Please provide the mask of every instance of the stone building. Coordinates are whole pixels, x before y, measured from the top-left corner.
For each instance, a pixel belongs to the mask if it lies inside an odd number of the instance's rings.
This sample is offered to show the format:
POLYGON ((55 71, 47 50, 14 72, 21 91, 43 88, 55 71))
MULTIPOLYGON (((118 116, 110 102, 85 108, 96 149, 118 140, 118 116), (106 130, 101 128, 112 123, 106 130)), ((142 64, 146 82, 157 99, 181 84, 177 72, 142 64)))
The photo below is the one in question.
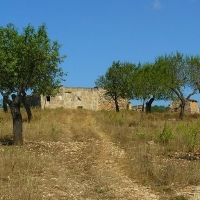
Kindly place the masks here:
MULTIPOLYGON (((115 104, 113 100, 105 95, 105 90, 101 88, 94 88, 68 87, 60 86, 59 91, 56 96, 41 96, 38 100, 38 97, 34 97, 37 102, 38 106, 42 108, 56 108, 61 107, 74 109, 78 108, 82 108, 92 110, 115 110, 115 104)), ((125 109, 130 108, 130 102, 126 99, 119 99, 119 105, 120 109, 125 109)), ((33 102, 35 102, 34 99, 33 102)))
MULTIPOLYGON (((186 113, 192 113, 190 114, 199 113, 199 107, 198 102, 199 101, 190 99, 186 101, 185 110, 186 113)), ((180 110, 180 104, 181 104, 180 100, 174 100, 176 101, 172 101, 169 106, 171 112, 179 112, 180 110)))
POLYGON ((132 110, 140 112, 142 111, 143 105, 134 105, 136 106, 132 106, 132 110))

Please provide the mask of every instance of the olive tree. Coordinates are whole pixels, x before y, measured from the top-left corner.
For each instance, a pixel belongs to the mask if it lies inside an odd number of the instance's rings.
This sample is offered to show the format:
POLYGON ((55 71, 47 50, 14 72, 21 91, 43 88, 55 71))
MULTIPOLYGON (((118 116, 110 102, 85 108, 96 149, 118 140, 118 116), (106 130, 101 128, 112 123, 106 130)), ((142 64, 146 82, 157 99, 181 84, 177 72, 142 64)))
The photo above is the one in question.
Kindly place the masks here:
POLYGON ((179 99, 180 101, 180 114, 178 118, 183 119, 186 102, 188 100, 189 100, 192 95, 197 94, 200 87, 200 60, 199 56, 186 56, 178 52, 175 54, 173 54, 161 56, 157 58, 155 64, 155 68, 160 75, 160 84, 165 88, 170 90, 171 91, 171 95, 173 99, 179 99))
POLYGON ((135 99, 139 99, 143 101, 143 107, 142 111, 144 111, 144 106, 146 103, 146 113, 151 113, 151 106, 155 99, 156 100, 166 100, 170 98, 169 96, 169 92, 160 84, 160 78, 161 78, 158 72, 154 67, 154 63, 145 63, 143 64, 139 63, 137 69, 134 74, 134 83, 133 90, 135 98, 135 99))
POLYGON ((111 67, 109 67, 106 73, 98 78, 95 82, 95 85, 98 87, 104 88, 106 91, 106 95, 112 98, 115 103, 116 110, 118 113, 120 109, 119 106, 118 102, 119 98, 126 98, 131 99, 133 95, 132 87, 132 83, 133 73, 136 67, 135 65, 128 62, 125 62, 123 63, 119 61, 115 62, 114 60, 111 67))
POLYGON ((4 105, 7 104, 10 108, 13 120, 13 141, 14 145, 23 145, 22 126, 22 117, 20 109, 20 104, 23 102, 30 120, 31 116, 31 112, 29 107, 26 102, 26 98, 27 92, 35 94, 50 95, 58 86, 65 74, 59 64, 63 62, 66 56, 61 56, 59 52, 61 45, 56 41, 51 41, 48 36, 45 24, 39 26, 37 31, 33 26, 29 25, 23 29, 23 30, 20 34, 18 30, 13 24, 9 24, 5 27, 0 27, 0 91, 3 97, 4 105))

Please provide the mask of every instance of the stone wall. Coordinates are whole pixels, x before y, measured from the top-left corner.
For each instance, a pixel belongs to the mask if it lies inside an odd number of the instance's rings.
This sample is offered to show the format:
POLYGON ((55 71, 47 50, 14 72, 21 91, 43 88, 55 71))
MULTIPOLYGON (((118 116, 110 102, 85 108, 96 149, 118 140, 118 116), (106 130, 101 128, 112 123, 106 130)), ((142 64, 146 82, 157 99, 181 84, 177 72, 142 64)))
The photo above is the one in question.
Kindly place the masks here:
MULTIPOLYGON (((110 110, 114 110, 116 109, 115 104, 112 98, 105 95, 106 91, 107 90, 99 89, 98 92, 98 110, 105 110, 109 111, 110 110)), ((119 108, 122 109, 130 109, 129 107, 130 101, 129 103, 128 99, 124 99, 120 98, 118 101, 119 108)))
POLYGON ((199 108, 198 101, 194 100, 189 100, 191 101, 187 102, 189 104, 188 108, 188 112, 193 114, 194 113, 199 113, 199 108))
MULTIPOLYGON (((199 113, 199 108, 198 101, 190 99, 191 100, 186 101, 185 109, 185 113, 199 113)), ((180 112, 180 104, 181 104, 180 100, 176 100, 176 101, 171 102, 169 106, 170 107, 170 111, 173 112, 180 112)))
POLYGON ((140 112, 142 111, 143 105, 134 105, 136 106, 132 106, 132 110, 140 112))
MULTIPOLYGON (((105 95, 106 90, 99 88, 79 88, 65 87, 61 86, 58 93, 55 97, 49 96, 41 96, 41 107, 44 108, 55 108, 59 107, 70 108, 82 108, 92 110, 113 110, 115 109, 115 105, 113 100, 105 95)), ((129 106, 129 101, 126 99, 120 99, 119 101, 119 105, 120 109, 127 109, 128 104, 129 106)))

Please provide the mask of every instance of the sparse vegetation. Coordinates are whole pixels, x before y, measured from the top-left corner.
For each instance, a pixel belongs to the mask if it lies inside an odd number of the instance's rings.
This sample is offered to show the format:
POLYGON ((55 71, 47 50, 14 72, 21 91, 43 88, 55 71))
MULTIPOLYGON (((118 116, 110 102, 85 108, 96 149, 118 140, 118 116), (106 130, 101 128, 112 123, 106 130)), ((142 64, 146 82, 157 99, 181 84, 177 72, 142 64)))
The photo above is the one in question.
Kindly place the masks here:
POLYGON ((164 106, 160 106, 156 105, 154 106, 152 106, 151 111, 153 113, 158 112, 159 113, 163 113, 169 111, 169 107, 164 106))
POLYGON ((170 142, 169 141, 173 139, 173 135, 172 128, 170 128, 168 124, 165 122, 164 127, 162 131, 159 135, 159 140, 162 144, 166 144, 170 142))
POLYGON ((33 119, 31 123, 27 123, 26 111, 22 109, 24 129, 24 145, 20 147, 10 145, 13 137, 12 130, 12 118, 9 113, 4 113, 0 109, 0 199, 10 200, 17 199, 25 200, 46 199, 142 199, 148 199, 149 193, 152 199, 188 199, 186 188, 190 194, 195 191, 191 188, 200 186, 200 144, 199 140, 200 122, 200 115, 188 115, 182 120, 169 120, 179 118, 178 114, 166 113, 160 113, 144 114, 141 119, 140 113, 132 111, 111 112, 101 111, 95 112, 82 109, 74 110, 61 108, 59 109, 44 109, 46 110, 33 109, 33 119), (140 187, 140 190, 135 190, 134 187, 140 187), (180 192, 184 189, 184 193, 180 192))

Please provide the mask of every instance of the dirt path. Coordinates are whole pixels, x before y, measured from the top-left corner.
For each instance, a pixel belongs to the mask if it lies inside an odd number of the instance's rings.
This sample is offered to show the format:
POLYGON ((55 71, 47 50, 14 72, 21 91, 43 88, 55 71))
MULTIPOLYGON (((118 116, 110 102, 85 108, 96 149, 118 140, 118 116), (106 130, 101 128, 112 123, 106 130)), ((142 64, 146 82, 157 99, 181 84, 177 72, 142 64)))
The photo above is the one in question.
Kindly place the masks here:
POLYGON ((94 200, 99 199, 109 199, 130 200, 138 199, 148 200, 153 199, 155 200, 160 198, 149 189, 140 185, 128 178, 119 164, 120 160, 124 155, 123 151, 110 142, 105 140, 97 141, 91 140, 86 142, 71 142, 67 143, 57 142, 53 142, 45 143, 47 142, 30 143, 26 145, 33 151, 37 147, 37 153, 41 153, 49 162, 46 166, 45 170, 37 179, 40 186, 40 192, 43 193, 43 199, 68 199, 72 200, 77 199, 88 199, 94 200), (57 154, 54 152, 60 152, 57 154))
MULTIPOLYGON (((96 129, 89 137, 81 137, 77 132, 77 136, 70 135, 70 127, 67 131, 69 134, 68 142, 27 142, 26 145, 29 151, 33 151, 45 158, 44 159, 45 169, 43 173, 36 177, 40 190, 43 195, 43 199, 54 200, 60 200, 64 199, 75 200, 107 200, 111 199, 118 200, 155 200, 160 198, 149 188, 144 187, 135 182, 128 177, 123 169, 121 162, 126 153, 116 145, 110 141, 106 134, 96 129)), ((68 125, 73 118, 72 117, 68 119, 68 125)), ((86 123, 87 119, 85 119, 86 123)))
POLYGON ((148 188, 140 185, 135 181, 131 180, 126 174, 124 171, 120 161, 124 158, 125 154, 125 150, 121 149, 116 145, 112 142, 111 142, 109 138, 105 133, 100 131, 101 130, 96 130, 97 134, 100 136, 101 140, 101 151, 96 162, 96 173, 100 174, 101 176, 101 180, 104 184, 108 183, 107 188, 108 186, 108 194, 114 199, 135 200, 133 199, 144 200, 154 200, 159 199, 158 195, 157 195, 152 191, 148 188))
POLYGON ((123 159, 124 154, 125 154, 123 150, 118 148, 112 143, 106 140, 102 140, 101 152, 99 156, 99 158, 96 162, 96 166, 95 168, 96 174, 98 174, 101 178, 100 177, 101 182, 105 185, 107 185, 108 190, 107 194, 114 199, 122 199, 126 200, 139 199, 147 200, 154 199, 154 200, 159 199, 157 195, 152 192, 149 188, 144 187, 133 181, 125 174, 122 168, 122 166, 120 166, 120 159, 123 159))

